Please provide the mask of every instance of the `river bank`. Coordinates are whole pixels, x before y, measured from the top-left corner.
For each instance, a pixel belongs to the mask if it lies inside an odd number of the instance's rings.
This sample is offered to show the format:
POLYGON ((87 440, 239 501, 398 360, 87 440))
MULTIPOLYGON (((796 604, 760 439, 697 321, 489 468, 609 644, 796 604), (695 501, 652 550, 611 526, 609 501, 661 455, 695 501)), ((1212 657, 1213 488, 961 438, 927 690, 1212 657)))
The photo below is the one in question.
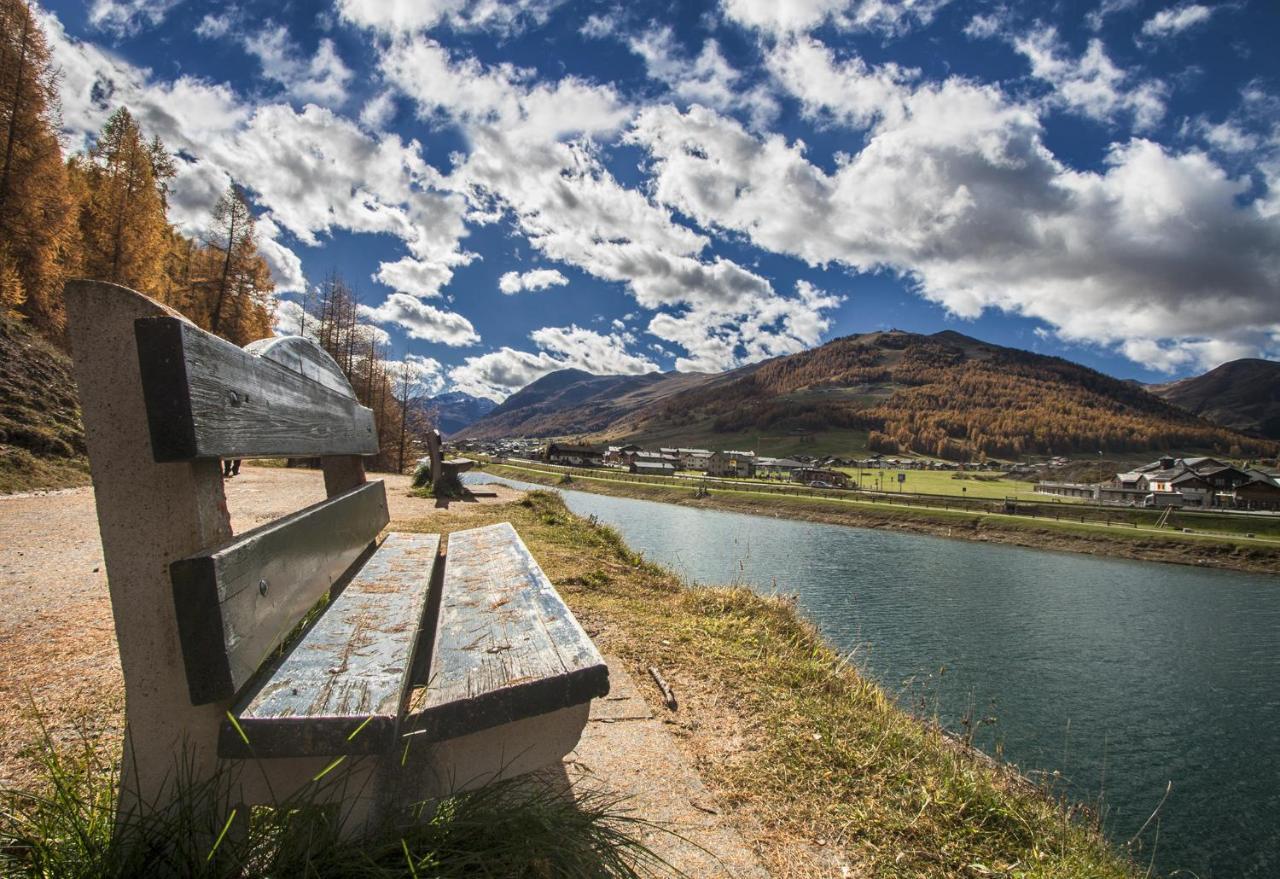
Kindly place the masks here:
POLYGON ((745 588, 688 587, 670 570, 640 557, 613 529, 572 514, 557 495, 533 492, 521 502, 489 508, 485 513, 511 520, 601 650, 621 658, 635 677, 646 678, 648 667, 658 668, 675 693, 679 708, 670 712, 657 703, 684 754, 696 766, 719 803, 774 876, 930 876, 1121 877, 1144 872, 1106 842, 1090 812, 1063 809, 1051 793, 904 710, 878 685, 861 674, 806 621, 789 598, 758 595, 745 588))
MULTIPOLYGON (((819 497, 805 497, 716 487, 699 497, 693 487, 628 482, 574 475, 571 484, 574 489, 609 495, 759 515, 866 528, 895 529, 943 537, 1104 556, 1280 575, 1280 549, 1262 541, 1173 532, 1163 534, 1146 531, 988 513, 896 506, 819 497)), ((524 481, 549 486, 561 485, 562 474, 528 466, 486 463, 486 471, 524 481)))

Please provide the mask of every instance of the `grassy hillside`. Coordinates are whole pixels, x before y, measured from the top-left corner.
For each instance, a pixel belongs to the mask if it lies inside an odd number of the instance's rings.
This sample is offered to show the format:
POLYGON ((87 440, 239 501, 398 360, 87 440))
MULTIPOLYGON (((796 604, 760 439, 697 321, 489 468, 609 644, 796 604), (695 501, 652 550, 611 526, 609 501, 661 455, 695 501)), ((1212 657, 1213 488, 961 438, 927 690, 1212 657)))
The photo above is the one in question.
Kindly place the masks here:
POLYGON ((580 370, 566 369, 548 374, 513 395, 487 415, 459 432, 457 438, 489 439, 520 436, 574 436, 605 430, 622 416, 657 403, 685 390, 702 385, 715 377, 701 374, 671 373, 651 373, 643 375, 593 375, 580 370))
POLYGON ((1016 458, 1024 455, 1130 453, 1171 449, 1212 451, 1219 454, 1274 456, 1276 443, 1254 439, 1195 417, 1136 386, 1066 360, 984 343, 950 331, 928 336, 892 331, 841 338, 815 349, 770 361, 673 396, 625 416, 608 429, 611 437, 710 432, 727 435, 818 436, 831 431, 866 431, 868 449, 889 453, 913 452, 953 459, 978 457, 1016 458))
POLYGON ((1233 429, 1255 434, 1280 441, 1280 362, 1257 359, 1241 359, 1224 364, 1200 376, 1150 388, 1152 393, 1192 413, 1233 429))
POLYGON ((87 484, 88 472, 77 394, 71 374, 69 358, 22 323, 0 314, 0 493, 87 484))

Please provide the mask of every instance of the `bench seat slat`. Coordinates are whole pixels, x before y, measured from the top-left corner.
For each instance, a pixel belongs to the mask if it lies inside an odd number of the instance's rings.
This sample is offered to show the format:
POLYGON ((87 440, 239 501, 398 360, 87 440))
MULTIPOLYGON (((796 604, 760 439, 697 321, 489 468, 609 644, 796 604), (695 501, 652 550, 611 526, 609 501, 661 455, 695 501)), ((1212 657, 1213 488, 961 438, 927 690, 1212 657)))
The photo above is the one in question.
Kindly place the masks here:
POLYGON ((608 670, 602 658, 509 522, 450 534, 440 604, 439 618, 425 690, 416 695, 405 724, 406 731, 433 740, 443 740, 582 703, 608 692, 608 670))
POLYGON ((262 684, 246 695, 235 710, 241 733, 227 721, 220 735, 220 754, 229 757, 269 757, 383 753, 393 747, 409 683, 415 647, 418 643, 439 545, 439 535, 391 533, 319 619, 262 684))
POLYGON ((221 547, 172 563, 170 571, 177 622, 192 703, 197 705, 234 697, 303 618, 307 611, 336 583, 369 548, 389 519, 384 484, 375 480, 240 535, 221 547))
POLYGON ((372 411, 360 405, 353 394, 334 390, 335 382, 319 382, 266 356, 257 356, 177 318, 157 317, 136 320, 135 332, 153 455, 158 463, 214 458, 309 457, 377 453, 378 443, 372 411))

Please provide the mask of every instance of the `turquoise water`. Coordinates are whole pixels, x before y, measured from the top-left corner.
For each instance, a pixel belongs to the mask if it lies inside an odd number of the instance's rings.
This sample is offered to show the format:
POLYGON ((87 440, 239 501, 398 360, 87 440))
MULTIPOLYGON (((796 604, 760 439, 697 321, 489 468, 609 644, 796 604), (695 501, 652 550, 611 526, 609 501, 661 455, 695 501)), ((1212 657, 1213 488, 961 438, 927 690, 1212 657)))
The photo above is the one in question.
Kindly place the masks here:
MULTIPOLYGON (((1067 795, 1105 810, 1107 833, 1123 844, 1147 821, 1172 781, 1172 791, 1142 838, 1141 860, 1154 857, 1159 872, 1187 870, 1204 879, 1280 876, 1280 580, 1271 577, 1053 552, 705 510, 563 490, 569 508, 616 527, 634 549, 699 583, 741 582, 759 590, 796 594, 803 611, 838 649, 854 652, 859 664, 910 707, 923 709, 958 731, 965 716, 996 718, 979 730, 975 742, 1033 774, 1057 771, 1067 795)), ((476 473, 468 481, 517 482, 476 473)))

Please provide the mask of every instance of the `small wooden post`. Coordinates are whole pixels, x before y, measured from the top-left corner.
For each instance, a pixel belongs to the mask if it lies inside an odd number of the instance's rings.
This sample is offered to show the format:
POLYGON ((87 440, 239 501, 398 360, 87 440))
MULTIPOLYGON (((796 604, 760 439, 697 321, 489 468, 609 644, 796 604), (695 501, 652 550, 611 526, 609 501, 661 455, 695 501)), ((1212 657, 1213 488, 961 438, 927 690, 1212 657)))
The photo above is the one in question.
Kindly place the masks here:
POLYGON ((437 429, 433 429, 427 432, 426 438, 430 465, 433 493, 438 493, 443 486, 442 437, 437 429))

